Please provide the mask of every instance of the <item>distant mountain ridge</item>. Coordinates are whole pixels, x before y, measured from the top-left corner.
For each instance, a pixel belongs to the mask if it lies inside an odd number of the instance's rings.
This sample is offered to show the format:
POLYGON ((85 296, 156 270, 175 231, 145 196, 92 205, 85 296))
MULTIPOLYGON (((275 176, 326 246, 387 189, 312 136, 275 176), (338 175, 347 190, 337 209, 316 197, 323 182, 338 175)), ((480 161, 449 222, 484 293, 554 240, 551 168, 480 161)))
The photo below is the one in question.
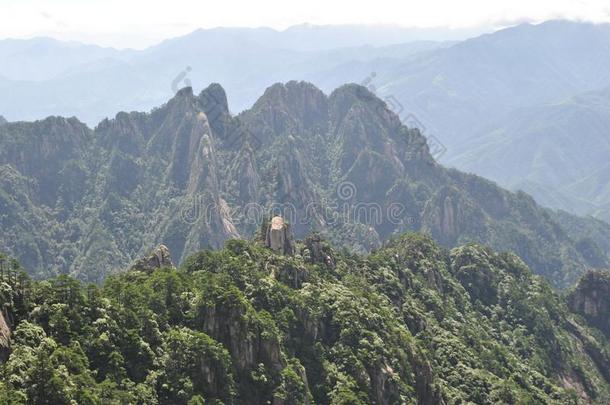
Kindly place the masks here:
POLYGON ((226 41, 236 43, 241 41, 254 46, 305 52, 327 51, 347 48, 364 47, 383 47, 412 42, 434 42, 457 41, 481 34, 481 29, 413 28, 381 24, 377 25, 329 25, 299 24, 280 30, 264 27, 256 28, 223 27, 204 29, 198 29, 186 35, 166 40, 157 45, 149 47, 146 51, 150 51, 160 47, 173 47, 176 42, 192 42, 196 40, 203 43, 212 43, 220 41, 220 45, 226 45, 226 41))
POLYGON ((477 133, 472 140, 459 146, 459 150, 449 163, 468 171, 485 174, 490 178, 511 189, 522 189, 531 194, 543 205, 573 212, 583 215, 593 215, 610 223, 610 164, 608 158, 610 151, 610 87, 600 91, 586 93, 557 102, 517 110, 477 133))
POLYGON ((405 109, 413 113, 442 139, 449 149, 448 157, 464 142, 470 141, 473 133, 513 110, 573 96, 580 93, 597 90, 610 85, 610 75, 605 67, 610 61, 610 24, 584 24, 565 21, 550 21, 538 25, 524 24, 457 43, 453 46, 430 53, 416 54, 399 63, 377 71, 377 87, 382 95, 393 95, 402 103, 405 109))
POLYGON ((92 126, 105 117, 113 116, 119 110, 147 110, 161 104, 175 93, 170 84, 184 70, 191 66, 190 80, 202 89, 212 82, 222 82, 232 92, 233 110, 240 111, 250 106, 265 88, 277 81, 286 81, 294 77, 305 79, 309 75, 340 64, 354 61, 375 59, 377 53, 397 58, 415 52, 447 45, 452 42, 480 34, 481 30, 433 28, 410 28, 382 25, 321 25, 302 24, 285 29, 224 27, 197 30, 182 36, 168 39, 142 50, 117 49, 44 37, 28 39, 0 39, 0 78, 5 78, 5 90, 11 94, 10 100, 0 97, 0 111, 12 120, 35 120, 51 115, 77 116, 92 126), (27 97, 36 94, 39 101, 36 105, 28 104, 27 97), (243 92, 245 86, 249 91, 243 92))
POLYGON ((212 85, 196 96, 189 87, 179 91, 174 98, 150 113, 119 113, 114 119, 102 121, 93 131, 74 118, 51 117, 42 121, 10 123, 0 127, 0 224, 3 229, 0 247, 16 256, 39 276, 66 272, 87 281, 98 282, 113 270, 119 270, 158 242, 166 243, 179 261, 202 247, 221 247, 225 239, 255 233, 263 216, 278 208, 288 215, 298 238, 315 229, 347 247, 362 251, 378 248, 384 240, 404 231, 424 231, 448 247, 475 241, 518 253, 535 271, 548 277, 556 286, 568 286, 587 268, 608 265, 608 232, 598 232, 598 238, 581 244, 576 236, 570 236, 547 209, 541 208, 528 195, 510 193, 479 177, 444 168, 434 161, 419 130, 406 128, 384 102, 362 86, 352 84, 339 87, 328 96, 311 84, 296 81, 269 87, 251 109, 233 117, 229 112, 226 94, 220 85, 212 85))
POLYGON ((607 188, 609 168, 603 164, 603 156, 610 151, 604 136, 608 113, 602 102, 610 86, 610 25, 550 20, 539 25, 523 24, 462 41, 429 41, 435 39, 459 38, 424 30, 412 31, 395 28, 367 27, 300 26, 285 30, 225 28, 202 30, 166 41, 143 51, 123 51, 45 39, 0 41, 0 113, 10 121, 32 120, 51 115, 75 116, 92 126, 119 111, 148 111, 163 103, 184 86, 203 88, 211 82, 221 82, 229 95, 230 111, 237 112, 250 108, 264 90, 274 83, 298 79, 313 83, 327 93, 346 82, 365 83, 403 116, 415 117, 416 124, 428 137, 434 136, 446 150, 441 160, 444 164, 481 175, 514 190, 521 189, 532 195, 543 205, 610 221, 610 192, 607 188), (529 149, 522 146, 541 134, 529 149))
POLYGON ((8 39, 0 40, 0 58, 2 62, 0 69, 0 75, 7 79, 19 81, 29 81, 38 82, 57 78, 70 72, 79 66, 94 62, 98 63, 105 59, 123 59, 128 57, 132 52, 74 42, 59 41, 51 38, 42 37, 31 39, 8 39))
MULTIPOLYGON (((23 41, 23 48, 17 56, 9 51, 13 48, 0 40, 0 55, 9 62, 0 67, 0 77, 6 76, 5 80, 0 80, 0 111, 10 120, 33 120, 52 115, 77 116, 90 125, 94 125, 104 118, 112 116, 118 111, 150 110, 166 101, 180 88, 190 84, 202 88, 212 82, 222 82, 233 96, 232 111, 240 111, 251 106, 265 88, 278 81, 288 81, 295 77, 304 79, 324 76, 326 72, 340 65, 380 58, 393 59, 419 52, 449 46, 452 42, 419 41, 403 44, 383 46, 360 45, 329 49, 290 49, 279 32, 260 29, 219 29, 197 31, 185 36, 172 39, 142 51, 119 51, 90 46, 67 44, 58 41, 44 40, 23 41), (30 102, 34 97, 39 101, 35 105, 30 102), (42 52, 34 50, 47 45, 42 52), (57 60, 52 60, 53 55, 58 55, 57 60)), ((301 39, 300 43, 327 44, 332 42, 330 36, 324 40, 316 41, 301 39)), ((336 77, 330 84, 332 89, 348 80, 336 77)), ((295 46, 300 42, 295 39, 288 41, 295 46)))

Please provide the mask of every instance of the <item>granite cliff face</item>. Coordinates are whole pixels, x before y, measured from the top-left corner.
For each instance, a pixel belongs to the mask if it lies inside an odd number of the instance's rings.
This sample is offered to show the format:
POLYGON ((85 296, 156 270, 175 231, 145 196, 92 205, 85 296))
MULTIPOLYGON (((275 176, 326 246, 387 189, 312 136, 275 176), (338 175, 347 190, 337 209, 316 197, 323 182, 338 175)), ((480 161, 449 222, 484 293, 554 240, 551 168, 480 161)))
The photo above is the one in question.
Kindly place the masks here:
POLYGON ((175 268, 171 259, 171 255, 169 249, 164 245, 160 245, 152 251, 148 256, 138 259, 131 268, 131 270, 142 271, 150 273, 157 269, 164 268, 175 268))
POLYGON ((11 331, 8 325, 8 323, 5 317, 4 311, 0 311, 0 363, 1 363, 7 360, 10 353, 10 341, 11 331))
POLYGON ((316 230, 343 246, 363 252, 378 248, 390 237, 404 231, 425 231, 447 247, 471 241, 486 243, 497 249, 514 251, 538 272, 560 286, 571 285, 586 268, 602 263, 610 243, 610 232, 599 232, 586 252, 552 216, 523 193, 512 194, 481 178, 441 167, 431 156, 425 139, 418 130, 406 128, 388 106, 365 88, 352 84, 340 87, 327 96, 308 82, 290 82, 271 86, 251 108, 234 117, 229 113, 223 88, 215 83, 196 96, 189 87, 181 90, 168 103, 148 113, 120 113, 113 119, 105 119, 92 132, 75 119, 52 118, 32 123, 7 123, 0 128, 0 221, 5 232, 0 237, 0 246, 20 257, 26 268, 38 275, 69 274, 98 283, 108 271, 119 270, 160 242, 170 249, 177 263, 199 248, 220 248, 228 238, 253 235, 267 215, 282 215, 298 239, 316 230), (601 246, 602 258, 589 254, 601 246))
POLYGON ((70 274, 98 283, 110 269, 117 269, 147 253, 151 245, 164 242, 179 260, 183 254, 204 247, 220 247, 227 238, 239 236, 221 194, 216 153, 216 138, 198 97, 188 88, 181 91, 165 105, 148 114, 138 113, 120 113, 112 120, 104 120, 92 132, 75 119, 51 118, 40 122, 8 124, 0 133, 2 184, 0 199, 1 221, 4 230, 2 246, 20 257, 26 268, 42 276, 53 274, 70 274))
POLYGON ((581 315, 592 325, 596 327, 604 333, 610 339, 610 272, 606 271, 592 271, 586 273, 579 281, 575 288, 568 294, 568 305, 572 311, 581 315))
POLYGON ((265 246, 269 248, 275 253, 285 255, 290 255, 294 253, 294 246, 293 236, 291 232, 290 227, 280 216, 276 216, 271 219, 269 224, 267 225, 265 235, 265 246))

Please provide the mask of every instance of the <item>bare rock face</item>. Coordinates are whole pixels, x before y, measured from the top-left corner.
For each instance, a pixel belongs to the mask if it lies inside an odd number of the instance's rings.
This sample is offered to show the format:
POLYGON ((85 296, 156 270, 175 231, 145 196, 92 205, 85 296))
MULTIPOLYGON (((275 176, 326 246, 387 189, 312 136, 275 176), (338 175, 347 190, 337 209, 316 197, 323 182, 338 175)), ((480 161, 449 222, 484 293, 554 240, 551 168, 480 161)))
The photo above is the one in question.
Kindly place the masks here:
POLYGON ((601 330, 605 335, 610 337, 610 318, 608 315, 610 312, 610 271, 590 271, 583 276, 575 288, 568 297, 568 306, 572 311, 581 315, 592 325, 601 330))
POLYGON ((147 257, 139 259, 136 262, 131 268, 131 270, 142 271, 150 273, 159 268, 169 267, 170 268, 175 268, 171 259, 170 252, 166 245, 161 244, 151 252, 151 254, 147 257))
POLYGON ((265 241, 265 245, 276 253, 284 255, 292 255, 294 252, 294 247, 293 238, 290 230, 290 226, 280 216, 276 216, 271 219, 271 222, 267 228, 265 241))
MULTIPOLYGON (((452 246, 456 244, 460 235, 468 231, 464 226, 472 218, 467 216, 469 202, 461 193, 458 189, 451 187, 443 187, 427 202, 422 215, 422 231, 429 233, 442 244, 448 246, 452 246)), ((471 226, 475 227, 475 223, 471 226)))
POLYGON ((5 362, 8 358, 10 351, 10 341, 11 331, 5 318, 4 311, 0 310, 0 363, 5 362))
POLYGON ((443 234, 451 236, 457 233, 455 220, 455 216, 454 212, 453 203, 450 196, 447 196, 443 203, 443 214, 441 220, 441 230, 443 234))
POLYGON ((198 315, 196 320, 205 333, 221 343, 228 349, 235 367, 238 374, 242 375, 262 363, 268 369, 278 373, 286 366, 282 358, 280 342, 275 338, 266 334, 263 328, 251 318, 247 316, 247 307, 242 303, 228 300, 217 305, 205 307, 198 315))

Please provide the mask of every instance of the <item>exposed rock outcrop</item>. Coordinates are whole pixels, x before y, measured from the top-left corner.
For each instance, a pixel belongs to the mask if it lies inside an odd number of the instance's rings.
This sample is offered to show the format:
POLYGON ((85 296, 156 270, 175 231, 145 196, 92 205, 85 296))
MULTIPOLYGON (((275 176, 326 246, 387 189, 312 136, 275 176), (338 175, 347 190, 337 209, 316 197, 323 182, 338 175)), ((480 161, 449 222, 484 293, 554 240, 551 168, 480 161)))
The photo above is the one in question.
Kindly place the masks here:
POLYGON ((431 232, 434 237, 442 243, 446 245, 451 245, 455 244, 461 232, 461 225, 464 221, 461 203, 461 199, 458 191, 449 187, 445 187, 438 192, 427 204, 423 214, 425 230, 431 232))
POLYGON ((230 352, 233 364, 240 375, 247 373, 261 363, 274 372, 279 373, 285 365, 281 355, 280 341, 265 332, 261 324, 249 314, 247 308, 243 302, 233 301, 231 297, 227 297, 227 301, 213 306, 202 307, 197 317, 196 321, 206 333, 224 345, 230 352))
POLYGON ((268 88, 263 95, 253 106, 251 111, 256 113, 245 117, 252 131, 260 134, 259 139, 264 146, 274 142, 279 134, 302 133, 313 131, 326 132, 328 123, 328 100, 324 93, 310 83, 291 81, 285 84, 277 83, 268 88))
POLYGON ((5 317, 4 311, 0 310, 0 363, 1 363, 7 360, 10 352, 10 341, 11 331, 9 327, 8 323, 5 317))
MULTIPOLYGON (((74 172, 79 172, 74 166, 75 161, 89 158, 87 148, 92 142, 93 133, 86 125, 73 118, 48 117, 32 124, 24 135, 24 139, 28 139, 27 146, 19 142, 3 142, 0 151, 0 161, 13 167, 23 175, 38 180, 30 186, 28 196, 34 203, 53 208, 62 203, 67 197, 70 201, 81 199, 88 191, 74 172)), ((0 124, 5 133, 10 133, 12 124, 0 124)))
POLYGON ((434 385, 434 379, 431 364, 418 353, 412 353, 410 361, 416 377, 416 389, 418 401, 418 405, 444 405, 445 402, 440 391, 437 386, 434 385))
POLYGON ((267 225, 265 240, 265 246, 269 248, 278 254, 287 255, 292 255, 294 252, 294 246, 293 237, 289 225, 280 216, 276 216, 271 219, 271 223, 267 225))
POLYGON ((149 273, 159 268, 169 267, 170 268, 174 268, 169 249, 165 245, 161 244, 151 252, 149 256, 139 259, 136 262, 131 268, 131 270, 141 271, 149 273))
POLYGON ((568 306, 572 311, 581 315, 593 326, 599 329, 608 337, 610 337, 610 271, 589 271, 580 280, 577 285, 571 292, 568 297, 568 306))

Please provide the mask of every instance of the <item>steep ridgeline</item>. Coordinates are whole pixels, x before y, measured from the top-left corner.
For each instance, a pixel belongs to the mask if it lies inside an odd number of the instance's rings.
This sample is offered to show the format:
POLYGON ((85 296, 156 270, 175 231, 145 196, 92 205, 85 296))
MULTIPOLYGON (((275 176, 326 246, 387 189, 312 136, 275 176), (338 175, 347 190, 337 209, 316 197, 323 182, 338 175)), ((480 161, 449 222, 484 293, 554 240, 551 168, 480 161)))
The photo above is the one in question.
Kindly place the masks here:
POLYGON ((135 268, 108 278, 102 288, 64 277, 18 285, 6 278, 1 292, 12 300, 11 309, 15 315, 8 358, 0 359, 0 403, 104 404, 109 403, 168 404, 237 404, 241 405, 370 404, 607 404, 610 399, 610 355, 607 337, 572 312, 544 279, 536 276, 514 254, 498 254, 476 244, 445 250, 421 234, 410 234, 367 257, 340 253, 317 235, 295 244, 295 256, 279 255, 257 243, 231 239, 223 250, 202 251, 186 259, 179 271, 172 267, 166 247, 161 249, 169 267, 160 260, 148 269, 135 268))
POLYGON ((577 285, 571 290, 568 296, 568 303, 571 309, 576 313, 580 314, 592 325, 596 327, 603 332, 607 338, 610 338, 610 300, 610 272, 606 271, 592 271, 586 273, 579 281, 577 285))
POLYGON ((92 132, 74 119, 51 118, 33 123, 10 123, 0 126, 0 219, 3 230, 0 246, 19 257, 38 276, 67 273, 88 281, 99 282, 109 271, 118 270, 159 243, 166 243, 180 263, 187 255, 203 247, 219 248, 227 238, 252 235, 265 216, 280 211, 299 239, 315 229, 342 245, 364 252, 377 248, 392 235, 405 231, 424 231, 447 247, 473 241, 518 254, 537 272, 549 278, 558 287, 570 285, 587 267, 606 267, 610 232, 599 232, 600 238, 584 247, 564 231, 548 212, 523 193, 512 194, 481 178, 441 167, 433 159, 420 131, 405 127, 381 100, 359 85, 344 85, 328 96, 304 81, 271 86, 252 108, 234 117, 229 114, 224 90, 216 83, 195 96, 189 87, 181 90, 166 104, 150 113, 119 113, 114 119, 102 121, 92 132), (601 255, 591 258, 588 251, 601 247, 601 255))
POLYGON ((1 157, 0 219, 3 231, 1 245, 18 256, 26 268, 32 269, 36 275, 73 274, 84 280, 99 282, 109 271, 123 267, 159 240, 169 240, 176 251, 194 251, 204 246, 219 247, 228 237, 237 236, 237 232, 217 209, 202 221, 191 223, 183 221, 181 215, 186 209, 183 202, 202 198, 201 204, 212 207, 224 207, 224 202, 220 196, 216 164, 210 131, 205 116, 189 89, 185 89, 163 107, 148 114, 136 113, 119 113, 115 119, 102 121, 93 132, 74 119, 51 118, 33 123, 6 124, 0 131, 1 157))

